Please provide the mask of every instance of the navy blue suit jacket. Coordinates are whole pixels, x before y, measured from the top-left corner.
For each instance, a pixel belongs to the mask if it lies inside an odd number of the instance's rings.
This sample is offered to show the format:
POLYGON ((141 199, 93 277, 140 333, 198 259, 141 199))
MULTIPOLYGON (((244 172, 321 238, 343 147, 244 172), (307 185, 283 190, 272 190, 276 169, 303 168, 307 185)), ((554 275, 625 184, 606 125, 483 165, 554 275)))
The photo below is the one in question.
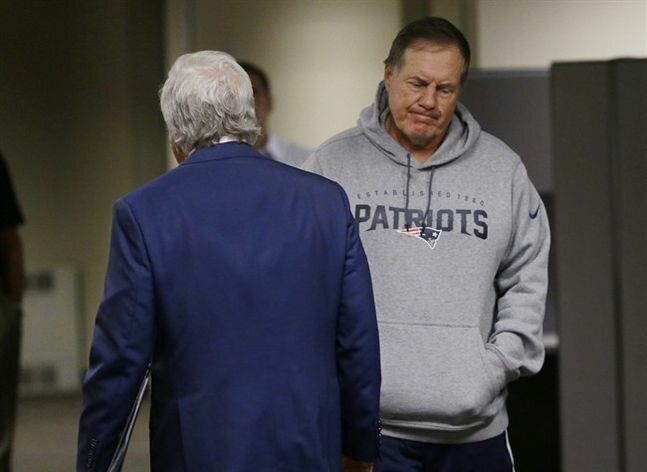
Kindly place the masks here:
POLYGON ((80 422, 77 470, 105 471, 148 362, 153 359, 150 429, 151 466, 153 471, 282 471, 307 472, 340 470, 341 454, 371 462, 377 454, 380 374, 377 326, 368 266, 344 192, 337 183, 266 158, 244 143, 229 143, 196 150, 178 167, 116 202, 104 297, 98 311, 88 370, 83 384, 84 404, 80 422))

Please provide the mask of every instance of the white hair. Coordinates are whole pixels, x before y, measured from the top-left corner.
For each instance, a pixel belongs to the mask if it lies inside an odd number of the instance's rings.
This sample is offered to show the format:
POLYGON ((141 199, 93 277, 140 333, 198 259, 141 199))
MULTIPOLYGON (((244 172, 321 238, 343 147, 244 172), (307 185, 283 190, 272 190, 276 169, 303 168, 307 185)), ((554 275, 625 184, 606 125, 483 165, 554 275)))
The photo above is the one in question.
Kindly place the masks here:
POLYGON ((168 130, 170 141, 186 155, 194 148, 207 146, 226 136, 254 144, 261 131, 255 118, 253 90, 248 75, 229 54, 215 51, 202 51, 182 55, 174 63, 160 92, 160 103, 163 116, 168 130))

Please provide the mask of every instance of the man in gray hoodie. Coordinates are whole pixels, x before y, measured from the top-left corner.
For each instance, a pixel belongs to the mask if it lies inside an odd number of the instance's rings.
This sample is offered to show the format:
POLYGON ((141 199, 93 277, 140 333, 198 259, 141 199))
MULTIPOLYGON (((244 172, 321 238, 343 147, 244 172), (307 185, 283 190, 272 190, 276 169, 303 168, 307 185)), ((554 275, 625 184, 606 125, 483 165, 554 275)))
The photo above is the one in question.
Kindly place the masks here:
POLYGON ((507 472, 515 469, 507 436, 506 387, 512 380, 539 372, 544 358, 542 330, 545 303, 550 232, 544 207, 519 157, 501 141, 485 132, 458 99, 469 68, 470 50, 464 35, 445 19, 432 17, 412 22, 397 34, 385 63, 384 81, 379 85, 374 103, 361 112, 357 126, 328 139, 306 162, 305 168, 337 181, 347 190, 372 272, 379 323, 382 364, 381 416, 383 425, 382 454, 375 471, 427 470, 507 472))

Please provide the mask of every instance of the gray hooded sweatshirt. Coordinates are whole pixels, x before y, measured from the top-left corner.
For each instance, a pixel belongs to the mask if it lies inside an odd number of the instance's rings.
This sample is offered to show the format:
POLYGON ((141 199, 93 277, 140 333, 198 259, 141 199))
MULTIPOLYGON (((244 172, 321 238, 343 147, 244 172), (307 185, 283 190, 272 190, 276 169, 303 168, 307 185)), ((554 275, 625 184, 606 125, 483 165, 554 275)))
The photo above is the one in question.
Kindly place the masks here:
POLYGON ((371 270, 379 322, 382 371, 381 414, 384 435, 434 443, 457 443, 483 440, 501 433, 507 428, 506 385, 518 377, 539 372, 544 358, 542 331, 545 303, 550 232, 544 207, 519 157, 501 141, 483 131, 467 109, 459 103, 445 140, 436 152, 421 164, 385 132, 384 121, 388 115, 387 93, 380 83, 375 103, 362 111, 357 126, 330 138, 313 153, 303 167, 340 183, 349 195, 371 270))

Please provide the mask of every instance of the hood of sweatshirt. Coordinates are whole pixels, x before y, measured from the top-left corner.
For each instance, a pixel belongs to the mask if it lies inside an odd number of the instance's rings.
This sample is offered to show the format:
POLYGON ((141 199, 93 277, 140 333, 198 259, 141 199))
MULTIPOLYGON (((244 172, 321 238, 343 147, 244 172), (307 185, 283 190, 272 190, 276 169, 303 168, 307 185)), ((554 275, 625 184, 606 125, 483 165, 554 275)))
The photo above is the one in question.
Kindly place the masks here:
POLYGON ((481 130, 479 124, 462 104, 458 103, 446 137, 440 147, 422 163, 412 159, 407 150, 397 143, 385 130, 384 123, 388 115, 388 95, 383 82, 379 84, 374 103, 361 111, 358 121, 358 127, 381 153, 387 158, 404 168, 411 167, 419 170, 442 166, 465 155, 466 151, 474 145, 480 134, 481 130))

